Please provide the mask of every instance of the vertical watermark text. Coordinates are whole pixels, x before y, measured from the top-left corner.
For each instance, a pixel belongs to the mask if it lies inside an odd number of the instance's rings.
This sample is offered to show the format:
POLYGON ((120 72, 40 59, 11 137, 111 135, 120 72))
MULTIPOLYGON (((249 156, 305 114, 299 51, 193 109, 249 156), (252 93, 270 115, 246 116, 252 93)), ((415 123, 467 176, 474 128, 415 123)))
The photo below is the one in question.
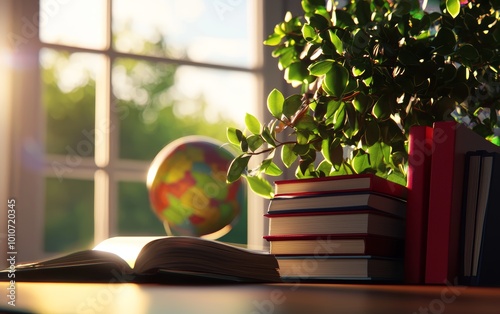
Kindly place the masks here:
POLYGON ((12 306, 16 306, 16 282, 15 278, 17 249, 16 248, 16 200, 12 198, 7 200, 7 254, 8 272, 7 276, 9 280, 7 289, 7 293, 8 305, 12 306))

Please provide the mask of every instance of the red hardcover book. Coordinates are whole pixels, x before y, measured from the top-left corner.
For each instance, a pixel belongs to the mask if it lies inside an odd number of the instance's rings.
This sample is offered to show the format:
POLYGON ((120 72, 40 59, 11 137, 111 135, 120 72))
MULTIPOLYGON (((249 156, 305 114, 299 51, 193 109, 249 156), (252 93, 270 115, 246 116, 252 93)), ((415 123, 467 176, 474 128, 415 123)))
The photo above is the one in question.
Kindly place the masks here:
POLYGON ((367 255, 393 257, 402 257, 404 250, 404 240, 400 238, 390 237, 364 233, 365 234, 322 234, 300 235, 289 235, 263 236, 270 244, 270 253, 274 255, 311 255, 315 256, 336 255, 367 255))
POLYGON ((496 146, 465 126, 451 121, 446 122, 438 122, 434 124, 430 187, 426 260, 426 268, 425 283, 430 284, 444 284, 456 282, 459 265, 458 257, 460 233, 460 220, 462 203, 463 183, 465 163, 465 156, 468 151, 482 150, 500 152, 500 147, 496 146))
POLYGON ((287 197, 275 198, 270 201, 268 208, 268 213, 272 214, 279 213, 304 212, 329 211, 365 210, 372 209, 388 213, 402 218, 406 217, 406 201, 388 196, 374 193, 357 193, 339 193, 314 195, 309 194, 298 197, 287 197))
POLYGON ((405 256, 405 282, 409 284, 419 284, 424 283, 425 275, 427 228, 429 197, 430 170, 431 162, 433 128, 425 126, 415 126, 410 129, 409 140, 409 157, 407 179, 408 196, 407 200, 406 223, 405 256))
POLYGON ((387 195, 402 199, 406 199, 407 195, 407 191, 406 187, 375 175, 371 174, 354 174, 350 175, 343 175, 319 178, 300 179, 275 181, 275 198, 287 196, 298 196, 306 194, 315 194, 345 192, 373 192, 387 195))

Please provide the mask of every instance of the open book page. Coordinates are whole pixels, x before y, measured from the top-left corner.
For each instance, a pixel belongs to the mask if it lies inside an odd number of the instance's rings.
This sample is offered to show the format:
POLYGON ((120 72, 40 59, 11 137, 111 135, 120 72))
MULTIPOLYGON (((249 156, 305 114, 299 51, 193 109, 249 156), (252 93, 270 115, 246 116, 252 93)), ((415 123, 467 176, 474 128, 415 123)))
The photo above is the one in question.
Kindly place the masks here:
MULTIPOLYGON (((147 244, 155 240, 170 237, 168 236, 119 236, 106 239, 94 247, 93 250, 96 250, 108 252, 115 254, 127 262, 131 268, 134 268, 136 259, 143 248, 147 244)), ((237 248, 248 250, 255 253, 267 253, 270 251, 263 246, 254 245, 250 246, 246 244, 220 242, 237 248)))
POLYGON ((129 264, 131 268, 134 268, 135 262, 140 252, 145 245, 150 242, 157 239, 166 238, 160 236, 156 237, 140 236, 121 236, 109 238, 103 241, 93 248, 94 250, 103 251, 113 253, 120 257, 124 260, 129 264))

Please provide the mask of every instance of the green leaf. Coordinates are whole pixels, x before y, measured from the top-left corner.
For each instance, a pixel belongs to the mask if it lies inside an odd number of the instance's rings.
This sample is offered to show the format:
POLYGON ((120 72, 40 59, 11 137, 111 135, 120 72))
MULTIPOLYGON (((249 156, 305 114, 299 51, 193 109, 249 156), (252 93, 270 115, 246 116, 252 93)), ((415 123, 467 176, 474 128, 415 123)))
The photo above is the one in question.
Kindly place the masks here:
POLYGON ((346 103, 345 105, 346 117, 346 121, 344 129, 344 133, 346 137, 351 138, 356 135, 359 131, 358 118, 358 116, 353 105, 350 103, 346 103))
POLYGON ((275 89, 273 89, 268 96, 267 101, 267 106, 269 111, 275 118, 280 119, 283 112, 283 105, 285 100, 283 95, 279 90, 275 89))
POLYGON ((234 159, 233 160, 230 165, 227 174, 227 182, 230 183, 234 182, 239 179, 247 167, 249 162, 250 156, 244 154, 239 156, 234 159))
POLYGON ((337 63, 333 63, 330 72, 326 73, 325 77, 323 81, 323 86, 326 91, 333 96, 339 99, 341 99, 346 88, 349 82, 349 73, 347 69, 343 66, 337 63))
POLYGON ((352 165, 356 173, 362 173, 366 171, 367 169, 371 168, 369 155, 365 153, 365 152, 361 150, 357 150, 354 155, 352 163, 352 165))
POLYGON ((460 0, 446 0, 446 8, 449 14, 454 18, 456 18, 460 12, 460 0))
POLYGON ((381 147, 384 158, 387 161, 391 160, 391 146, 387 145, 383 143, 380 143, 380 147, 381 147))
POLYGON ((274 147, 276 147, 276 144, 273 138, 270 130, 266 127, 263 131, 261 135, 262 135, 263 139, 269 144, 274 147))
POLYGON ((305 144, 298 144, 293 146, 292 151, 296 154, 301 156, 307 154, 309 150, 309 145, 305 144))
POLYGON ((385 120, 389 118, 392 112, 391 106, 390 103, 390 96, 387 94, 383 94, 377 101, 374 106, 372 110, 372 114, 378 119, 381 120, 385 120))
POLYGON ((398 172, 393 172, 389 174, 387 178, 388 180, 399 184, 406 187, 407 181, 403 175, 404 174, 402 174, 398 172))
POLYGON ((299 147, 303 145, 307 145, 308 143, 309 136, 309 132, 304 132, 298 131, 296 135, 296 141, 299 147))
POLYGON ((322 60, 312 64, 308 67, 308 69, 311 75, 319 76, 324 75, 330 71, 334 62, 334 61, 329 59, 327 60, 322 60))
POLYGON ((263 42, 265 46, 266 45, 271 46, 275 46, 279 45, 283 36, 279 34, 274 33, 270 35, 269 35, 267 39, 263 42))
POLYGON ((248 113, 245 116, 245 124, 247 128, 251 133, 256 134, 260 134, 262 126, 258 119, 254 116, 248 113))
POLYGON ((284 172, 273 162, 271 162, 266 168, 264 172, 265 172, 265 174, 272 176, 279 176, 284 172))
POLYGON ((458 51, 461 56, 466 59, 470 61, 475 61, 479 59, 480 57, 478 50, 473 46, 470 44, 464 44, 464 45, 460 47, 458 51))
POLYGON ((326 29, 330 26, 328 19, 324 16, 319 14, 314 14, 314 15, 310 17, 310 21, 309 22, 311 26, 318 30, 322 31, 326 29))
POLYGON ((500 146, 500 136, 494 136, 491 140, 491 142, 498 146, 500 146))
POLYGON ((313 164, 316 158, 316 151, 314 150, 309 150, 308 154, 301 156, 301 158, 299 164, 299 168, 302 174, 306 174, 307 172, 315 170, 314 169, 314 164, 313 164))
POLYGON ((269 199, 273 197, 273 189, 271 185, 268 181, 263 178, 259 176, 246 176, 247 181, 251 190, 258 195, 264 198, 265 198, 269 199))
POLYGON ((386 166, 384 162, 384 153, 382 149, 382 147, 380 143, 376 143, 367 149, 368 154, 369 152, 370 160, 371 164, 376 168, 383 173, 387 172, 386 171, 386 166))
POLYGON ((284 165, 288 168, 292 167, 291 166, 295 161, 298 157, 298 155, 294 153, 293 148, 294 148, 294 144, 286 144, 282 146, 281 155, 281 159, 284 165))
POLYGON ((327 119, 331 117, 338 109, 343 102, 338 100, 330 100, 327 104, 327 111, 325 115, 325 116, 327 119))
POLYGON ((367 123, 365 133, 365 137, 366 145, 370 147, 376 143, 380 140, 380 129, 378 125, 375 121, 371 121, 367 123))
POLYGON ((278 65, 281 70, 288 68, 296 59, 296 52, 295 52, 293 47, 284 47, 280 52, 279 57, 279 61, 278 65))
POLYGON ((303 36, 306 41, 313 41, 318 37, 314 28, 308 24, 304 24, 301 31, 303 36))
POLYGON ((253 152, 257 150, 259 148, 264 144, 264 141, 260 135, 256 134, 247 137, 248 148, 253 152))
POLYGON ((246 137, 243 137, 241 140, 240 144, 239 147, 240 145, 240 150, 243 152, 248 152, 249 147, 248 142, 246 137))
POLYGON ((368 108, 370 108, 372 104, 372 98, 362 93, 359 93, 354 99, 352 103, 353 103, 354 107, 357 111, 361 113, 365 113, 366 112, 368 108))
POLYGON ((336 112, 335 111, 334 120, 334 130, 337 130, 342 129, 343 125, 344 125, 346 113, 345 110, 345 104, 343 101, 340 106, 336 112))
POLYGON ((226 136, 229 142, 232 144, 239 146, 242 138, 243 138, 243 134, 240 130, 233 127, 228 127, 226 132, 226 136))
POLYGON ((320 173, 323 174, 326 176, 330 176, 335 170, 335 169, 328 161, 324 160, 318 165, 319 166, 315 169, 320 173))
POLYGON ((321 151, 326 160, 331 164, 336 166, 340 166, 340 165, 343 161, 343 150, 341 145, 340 144, 340 138, 336 138, 332 140, 330 139, 326 139, 322 141, 322 146, 321 151))
POLYGON ((322 143, 321 152, 326 161, 330 162, 331 164, 330 151, 331 142, 329 138, 326 139, 323 139, 322 143))
POLYGON ((301 117, 299 121, 295 123, 295 127, 299 130, 307 130, 312 131, 317 129, 317 123, 315 122, 313 117, 309 115, 305 115, 301 117))
POLYGON ((337 53, 341 55, 342 55, 343 51, 343 44, 342 42, 335 32, 334 32, 330 29, 329 28, 329 33, 330 39, 335 48, 337 53))
POLYGON ((293 118, 292 117, 302 105, 302 96, 297 94, 295 94, 286 98, 283 105, 283 115, 289 119, 293 118))
POLYGON ((307 77, 309 73, 304 63, 299 61, 298 61, 292 63, 285 69, 285 73, 284 75, 287 82, 292 83, 302 83, 307 77))

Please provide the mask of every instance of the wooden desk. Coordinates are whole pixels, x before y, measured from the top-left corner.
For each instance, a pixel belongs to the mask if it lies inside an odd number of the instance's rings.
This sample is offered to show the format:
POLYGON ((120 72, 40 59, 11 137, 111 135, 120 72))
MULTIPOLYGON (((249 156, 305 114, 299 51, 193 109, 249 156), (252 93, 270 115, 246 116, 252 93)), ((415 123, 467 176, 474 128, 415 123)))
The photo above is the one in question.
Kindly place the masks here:
MULTIPOLYGON (((500 313, 500 287, 491 289, 467 287, 370 285, 334 284, 304 284, 228 285, 200 286, 141 285, 133 284, 90 284, 56 283, 16 283, 16 310, 22 309, 29 312, 54 314, 59 313, 122 313, 164 313, 187 314, 193 313, 213 314, 274 314, 283 313, 287 314, 302 313, 380 313, 386 314, 395 313, 399 314, 410 313, 462 313, 467 314, 500 313)), ((4 291, 0 309, 8 308, 4 291)))

